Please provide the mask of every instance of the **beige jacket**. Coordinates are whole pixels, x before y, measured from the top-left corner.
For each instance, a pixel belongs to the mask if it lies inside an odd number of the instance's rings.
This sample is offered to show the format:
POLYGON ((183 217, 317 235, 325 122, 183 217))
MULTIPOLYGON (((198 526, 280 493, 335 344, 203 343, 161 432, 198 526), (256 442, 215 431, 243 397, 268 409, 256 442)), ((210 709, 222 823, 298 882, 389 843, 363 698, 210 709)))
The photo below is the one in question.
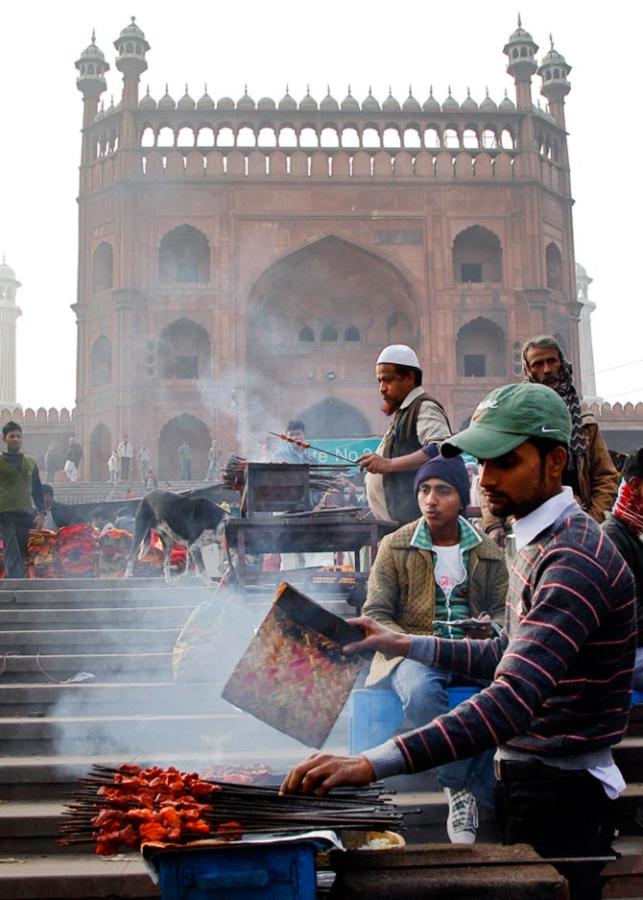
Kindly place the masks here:
MULTIPOLYGON (((411 541, 418 523, 417 521, 402 527, 383 539, 369 577, 367 597, 362 613, 397 631, 416 634, 432 634, 435 603, 434 558, 432 552, 412 546, 411 541)), ((490 538, 481 535, 482 541, 468 552, 468 572, 469 600, 472 617, 486 611, 500 624, 504 624, 504 611, 508 582, 508 574, 503 553, 490 538)), ((372 662, 366 685, 370 686, 381 682, 398 665, 402 658, 388 659, 378 652, 372 662)))

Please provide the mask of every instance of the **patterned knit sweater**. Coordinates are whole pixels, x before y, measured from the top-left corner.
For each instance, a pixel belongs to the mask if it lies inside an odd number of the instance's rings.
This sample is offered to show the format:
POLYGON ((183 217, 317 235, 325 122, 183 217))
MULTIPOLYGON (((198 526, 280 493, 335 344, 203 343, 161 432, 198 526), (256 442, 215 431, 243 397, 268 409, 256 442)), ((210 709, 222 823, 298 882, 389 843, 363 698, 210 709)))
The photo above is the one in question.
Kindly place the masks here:
POLYGON ((491 686, 429 725, 394 739, 411 772, 428 769, 502 744, 534 755, 558 757, 588 753, 611 746, 621 740, 627 725, 637 633, 635 614, 635 590, 632 575, 614 546, 593 520, 580 510, 557 520, 517 554, 510 577, 506 629, 498 638, 486 641, 435 639, 434 665, 461 674, 494 680, 491 686))

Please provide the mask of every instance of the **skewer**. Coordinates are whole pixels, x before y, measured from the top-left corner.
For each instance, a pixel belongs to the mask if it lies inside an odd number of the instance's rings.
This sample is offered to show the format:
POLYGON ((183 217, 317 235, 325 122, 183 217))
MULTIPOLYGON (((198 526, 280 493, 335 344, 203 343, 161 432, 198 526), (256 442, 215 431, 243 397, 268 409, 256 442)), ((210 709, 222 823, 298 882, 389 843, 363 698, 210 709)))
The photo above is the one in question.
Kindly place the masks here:
POLYGON ((315 446, 306 441, 302 441, 291 437, 284 433, 277 433, 269 430, 270 435, 275 436, 289 443, 292 443, 304 449, 311 449, 317 452, 325 454, 336 458, 340 460, 347 466, 354 466, 358 463, 346 459, 346 458, 332 451, 323 449, 315 446))

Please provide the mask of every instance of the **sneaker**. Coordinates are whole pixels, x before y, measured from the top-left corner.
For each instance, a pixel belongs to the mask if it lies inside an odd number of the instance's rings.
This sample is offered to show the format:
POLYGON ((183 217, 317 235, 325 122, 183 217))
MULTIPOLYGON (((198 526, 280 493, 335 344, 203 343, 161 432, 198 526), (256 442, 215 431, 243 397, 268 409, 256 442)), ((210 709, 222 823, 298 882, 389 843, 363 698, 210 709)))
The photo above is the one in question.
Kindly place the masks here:
POLYGON ((473 795, 467 789, 453 789, 445 788, 445 792, 449 806, 447 822, 447 832, 450 842, 457 844, 474 844, 476 839, 478 824, 478 814, 477 803, 473 795))

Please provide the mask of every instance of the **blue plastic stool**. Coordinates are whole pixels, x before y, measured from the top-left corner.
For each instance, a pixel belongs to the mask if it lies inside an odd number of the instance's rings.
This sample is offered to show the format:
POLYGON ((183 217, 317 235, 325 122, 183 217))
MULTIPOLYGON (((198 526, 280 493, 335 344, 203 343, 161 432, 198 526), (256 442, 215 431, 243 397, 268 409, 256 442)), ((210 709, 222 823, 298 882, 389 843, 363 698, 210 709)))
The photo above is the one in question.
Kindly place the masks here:
POLYGON ((633 690, 632 695, 631 702, 631 706, 643 703, 643 692, 635 690, 633 690))
MULTIPOLYGON (((353 755, 380 744, 392 736, 402 725, 404 718, 402 705, 396 693, 389 689, 366 688, 353 690, 350 697, 349 753, 353 755)), ((447 689, 450 709, 479 692, 480 688, 459 686, 447 689)))

